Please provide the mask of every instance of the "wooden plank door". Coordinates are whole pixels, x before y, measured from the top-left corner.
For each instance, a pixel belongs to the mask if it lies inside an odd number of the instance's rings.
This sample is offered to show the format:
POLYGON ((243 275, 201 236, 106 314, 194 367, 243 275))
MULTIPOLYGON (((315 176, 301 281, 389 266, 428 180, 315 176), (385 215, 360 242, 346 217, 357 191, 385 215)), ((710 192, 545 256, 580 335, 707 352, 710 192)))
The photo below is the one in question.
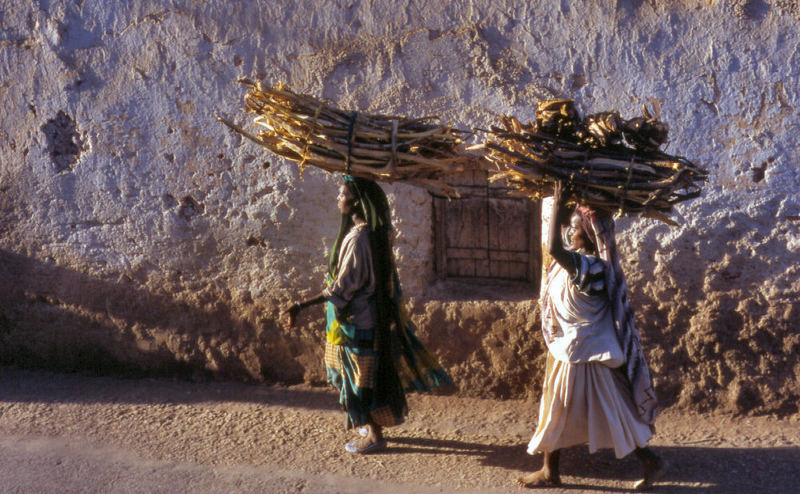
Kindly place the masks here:
POLYGON ((462 198, 450 200, 438 198, 434 201, 434 226, 437 275, 442 278, 468 278, 491 279, 532 282, 538 285, 540 268, 539 225, 539 205, 526 199, 509 196, 505 184, 489 184, 485 172, 473 172, 463 175, 455 185, 462 198))

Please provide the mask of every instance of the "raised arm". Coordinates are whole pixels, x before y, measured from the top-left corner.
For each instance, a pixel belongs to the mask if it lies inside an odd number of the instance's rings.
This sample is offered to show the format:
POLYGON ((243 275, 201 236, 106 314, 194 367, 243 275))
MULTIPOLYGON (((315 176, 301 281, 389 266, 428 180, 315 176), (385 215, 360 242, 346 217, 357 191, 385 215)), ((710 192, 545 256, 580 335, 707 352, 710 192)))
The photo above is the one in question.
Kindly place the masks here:
POLYGON ((564 193, 563 181, 558 180, 555 185, 553 207, 551 215, 549 238, 549 254, 573 277, 577 270, 574 259, 571 253, 564 248, 561 232, 561 226, 568 222, 570 212, 566 206, 566 196, 564 193))

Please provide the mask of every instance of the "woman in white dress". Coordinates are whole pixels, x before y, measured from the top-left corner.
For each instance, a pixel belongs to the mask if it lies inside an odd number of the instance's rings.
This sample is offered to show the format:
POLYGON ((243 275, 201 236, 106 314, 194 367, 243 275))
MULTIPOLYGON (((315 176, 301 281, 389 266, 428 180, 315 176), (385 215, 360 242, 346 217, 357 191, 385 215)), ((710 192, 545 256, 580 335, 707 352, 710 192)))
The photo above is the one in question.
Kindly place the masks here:
POLYGON ((619 264, 613 233, 613 219, 580 205, 570 217, 564 202, 561 183, 557 182, 549 231, 549 251, 553 260, 541 293, 543 332, 548 349, 548 354, 537 428, 528 446, 528 453, 544 452, 544 463, 541 469, 518 479, 517 484, 526 487, 560 486, 559 467, 559 449, 588 443, 590 452, 603 448, 613 448, 618 459, 632 452, 642 461, 644 477, 635 483, 635 489, 647 489, 664 473, 667 463, 645 446, 652 435, 656 401, 651 380, 627 298, 627 290, 619 264), (562 241, 561 226, 567 218, 569 223, 562 241))

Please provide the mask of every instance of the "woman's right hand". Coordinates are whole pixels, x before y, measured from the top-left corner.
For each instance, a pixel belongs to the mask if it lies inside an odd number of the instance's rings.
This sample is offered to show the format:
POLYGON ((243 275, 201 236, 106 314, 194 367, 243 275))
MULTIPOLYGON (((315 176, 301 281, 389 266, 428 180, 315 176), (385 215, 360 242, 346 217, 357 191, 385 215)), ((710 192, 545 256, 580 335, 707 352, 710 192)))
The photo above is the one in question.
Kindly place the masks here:
POLYGON ((564 181, 559 179, 555 181, 554 186, 554 201, 556 205, 563 204, 567 199, 567 191, 566 193, 567 188, 565 185, 564 181))
POLYGON ((293 303, 289 306, 280 312, 284 330, 288 330, 294 326, 297 316, 301 309, 301 305, 297 303, 293 303))

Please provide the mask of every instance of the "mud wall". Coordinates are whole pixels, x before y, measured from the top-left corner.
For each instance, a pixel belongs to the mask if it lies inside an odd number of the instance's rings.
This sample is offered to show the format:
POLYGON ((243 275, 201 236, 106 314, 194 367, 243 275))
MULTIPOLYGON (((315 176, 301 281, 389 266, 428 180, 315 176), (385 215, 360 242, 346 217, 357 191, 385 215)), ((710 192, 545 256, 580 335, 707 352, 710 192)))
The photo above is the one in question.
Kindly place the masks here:
MULTIPOLYGON (((462 127, 484 126, 503 112, 530 119, 536 99, 572 96, 586 113, 618 108, 627 118, 639 114, 642 104, 659 105, 671 129, 668 150, 707 165, 712 175, 704 197, 677 209, 677 229, 651 220, 620 220, 618 237, 641 330, 662 402, 694 407, 787 413, 797 411, 800 376, 800 267, 800 177, 798 169, 800 46, 800 11, 794 2, 761 0, 528 2, 338 1, 253 2, 195 1, 53 1, 5 2, 0 17, 0 161, 0 356, 4 362, 71 369, 136 371, 288 382, 322 380, 321 316, 306 314, 298 328, 285 332, 276 322, 279 306, 320 289, 328 247, 336 232, 336 178, 310 168, 300 177, 297 167, 244 142, 213 119, 216 111, 244 121, 238 77, 278 81, 360 111, 439 116, 462 127)), ((538 393, 543 357, 534 289, 522 287, 481 287, 437 281, 433 273, 432 203, 427 193, 404 185, 387 186, 399 231, 395 245, 402 278, 420 333, 468 395, 507 397, 538 393)))

